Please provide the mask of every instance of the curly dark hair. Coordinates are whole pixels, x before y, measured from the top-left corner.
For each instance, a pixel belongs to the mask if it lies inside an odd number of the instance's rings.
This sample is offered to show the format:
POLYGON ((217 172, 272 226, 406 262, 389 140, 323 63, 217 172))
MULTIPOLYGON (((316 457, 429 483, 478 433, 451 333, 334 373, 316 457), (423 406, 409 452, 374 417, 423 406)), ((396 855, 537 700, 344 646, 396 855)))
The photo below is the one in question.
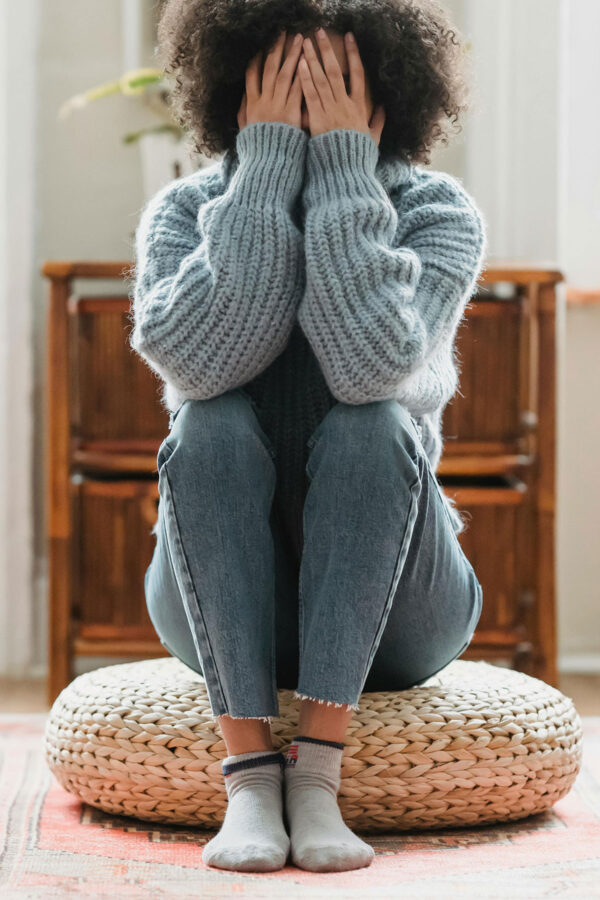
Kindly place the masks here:
POLYGON ((396 157, 412 163, 430 163, 430 151, 438 141, 447 146, 450 126, 460 132, 459 116, 469 105, 465 43, 443 8, 433 0, 237 0, 163 0, 158 21, 158 58, 170 84, 170 104, 176 119, 185 131, 192 150, 210 157, 230 149, 235 153, 235 139, 239 130, 237 115, 245 85, 245 70, 251 58, 260 50, 270 49, 283 27, 293 33, 311 31, 320 25, 342 34, 350 29, 354 33, 370 85, 374 104, 383 103, 387 114, 380 144, 381 156, 396 157))

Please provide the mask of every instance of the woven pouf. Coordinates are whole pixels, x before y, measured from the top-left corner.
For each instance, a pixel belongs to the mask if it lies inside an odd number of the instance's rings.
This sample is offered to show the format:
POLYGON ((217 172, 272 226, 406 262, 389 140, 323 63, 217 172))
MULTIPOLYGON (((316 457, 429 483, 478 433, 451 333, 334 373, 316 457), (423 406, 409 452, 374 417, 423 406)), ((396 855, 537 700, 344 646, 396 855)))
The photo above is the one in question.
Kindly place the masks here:
MULTIPOLYGON (((484 662, 456 660, 426 682, 405 691, 364 692, 346 733, 338 801, 347 826, 366 833, 482 824, 519 819, 549 808, 569 791, 580 769, 582 750, 582 723, 571 699, 537 678, 484 662)), ((215 829, 222 823, 228 802, 220 764, 228 752, 211 710, 204 679, 173 656, 105 667, 78 676, 60 693, 48 714, 44 739, 46 760, 59 782, 83 801, 105 811, 157 822, 186 824, 215 829)), ((274 749, 284 751, 296 733, 300 700, 293 698, 293 691, 279 689, 280 716, 272 721, 274 749)))

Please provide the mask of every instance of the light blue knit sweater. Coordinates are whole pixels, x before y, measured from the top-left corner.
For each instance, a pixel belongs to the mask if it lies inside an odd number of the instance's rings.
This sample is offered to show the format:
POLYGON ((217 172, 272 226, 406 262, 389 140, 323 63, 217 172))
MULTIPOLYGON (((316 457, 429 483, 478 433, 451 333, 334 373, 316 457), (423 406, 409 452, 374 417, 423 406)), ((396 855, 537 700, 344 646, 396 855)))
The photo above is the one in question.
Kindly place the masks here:
MULTIPOLYGON (((227 151, 221 161, 168 184, 144 206, 137 230, 130 344, 164 380, 163 403, 173 413, 186 398, 206 399, 243 385, 255 399, 282 459, 282 471, 297 484, 306 458, 305 440, 328 408, 338 401, 356 405, 396 397, 418 421, 424 448, 435 472, 442 452, 441 414, 458 387, 458 362, 454 348, 456 332, 483 267, 487 249, 486 224, 472 197, 453 175, 381 157, 374 139, 358 130, 336 129, 311 138, 302 129, 280 122, 257 122, 239 131, 234 152, 227 151)), ((449 501, 455 531, 463 531, 464 523, 449 501)))

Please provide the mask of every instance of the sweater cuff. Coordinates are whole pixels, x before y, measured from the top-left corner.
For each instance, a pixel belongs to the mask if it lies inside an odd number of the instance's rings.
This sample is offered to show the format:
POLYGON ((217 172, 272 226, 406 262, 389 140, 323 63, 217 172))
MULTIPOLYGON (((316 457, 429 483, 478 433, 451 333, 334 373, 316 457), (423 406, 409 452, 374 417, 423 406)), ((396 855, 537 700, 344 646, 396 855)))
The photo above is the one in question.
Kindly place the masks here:
POLYGON ((337 200, 349 195, 381 199, 383 189, 375 176, 375 172, 379 157, 379 147, 370 135, 355 129, 334 129, 309 138, 306 165, 307 181, 303 195, 307 205, 337 200))
POLYGON ((261 121, 248 124, 237 133, 236 148, 239 164, 233 178, 236 195, 244 204, 262 207, 266 203, 291 204, 301 187, 304 175, 304 165, 308 135, 302 129, 284 122, 261 121))

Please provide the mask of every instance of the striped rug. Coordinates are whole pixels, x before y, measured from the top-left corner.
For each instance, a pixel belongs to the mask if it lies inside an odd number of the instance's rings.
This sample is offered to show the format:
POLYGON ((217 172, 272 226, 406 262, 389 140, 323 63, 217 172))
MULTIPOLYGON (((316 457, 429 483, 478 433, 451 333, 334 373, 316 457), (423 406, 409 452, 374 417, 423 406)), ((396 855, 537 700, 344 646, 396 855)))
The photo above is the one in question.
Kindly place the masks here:
POLYGON ((214 833, 182 826, 162 826, 107 814, 81 802, 61 787, 50 772, 43 757, 42 742, 45 714, 0 715, 0 897, 4 900, 27 898, 78 898, 208 900, 215 898, 325 898, 329 900, 372 897, 437 900, 441 897, 509 900, 554 897, 584 899, 600 898, 600 716, 582 717, 584 732, 583 765, 574 787, 553 809, 521 821, 472 829, 456 828, 365 837, 377 852, 371 867, 345 873, 313 874, 290 865, 278 872, 263 874, 226 872, 207 867, 201 860, 201 849, 214 833))

